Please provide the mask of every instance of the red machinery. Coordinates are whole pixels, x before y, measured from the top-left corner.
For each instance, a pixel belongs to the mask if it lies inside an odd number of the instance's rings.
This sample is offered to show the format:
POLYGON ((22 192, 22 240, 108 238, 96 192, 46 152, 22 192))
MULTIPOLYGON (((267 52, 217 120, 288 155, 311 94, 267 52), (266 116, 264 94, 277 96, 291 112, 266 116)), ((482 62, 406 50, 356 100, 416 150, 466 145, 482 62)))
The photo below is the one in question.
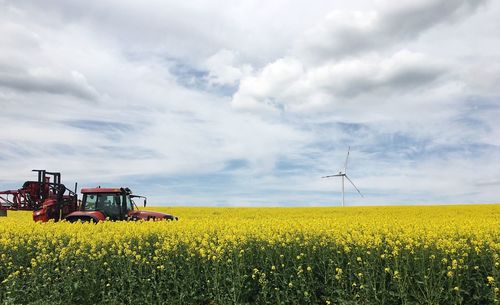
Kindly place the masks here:
POLYGON ((66 215, 78 209, 78 205, 76 191, 76 183, 75 186, 75 192, 68 189, 61 183, 61 174, 56 172, 49 172, 45 170, 32 170, 38 174, 38 181, 26 181, 21 189, 15 190, 0 191, 0 215, 6 216, 8 210, 29 210, 34 211, 44 209, 49 218, 56 221, 61 219, 66 215))
POLYGON ((32 170, 38 173, 38 181, 28 181, 24 183, 23 188, 16 190, 9 190, 0 192, 0 215, 6 216, 7 210, 33 210, 33 220, 44 222, 51 220, 58 221, 64 219, 71 222, 78 221, 84 222, 88 221, 95 222, 107 220, 149 220, 153 219, 176 220, 179 218, 169 214, 149 211, 140 211, 132 198, 143 198, 146 207, 146 197, 133 195, 129 188, 82 188, 83 200, 79 202, 76 192, 76 183, 74 192, 68 189, 61 183, 61 173, 49 172, 42 170, 32 170))

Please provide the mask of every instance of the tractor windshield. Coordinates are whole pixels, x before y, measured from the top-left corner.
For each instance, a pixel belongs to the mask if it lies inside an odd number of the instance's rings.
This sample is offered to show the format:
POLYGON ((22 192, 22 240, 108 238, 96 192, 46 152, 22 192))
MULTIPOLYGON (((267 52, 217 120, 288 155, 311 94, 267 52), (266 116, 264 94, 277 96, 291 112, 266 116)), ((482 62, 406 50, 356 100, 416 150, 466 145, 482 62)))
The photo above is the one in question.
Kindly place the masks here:
POLYGON ((119 218, 120 214, 120 193, 99 193, 95 194, 84 194, 83 206, 82 210, 87 211, 100 211, 104 213, 108 217, 112 219, 119 218))

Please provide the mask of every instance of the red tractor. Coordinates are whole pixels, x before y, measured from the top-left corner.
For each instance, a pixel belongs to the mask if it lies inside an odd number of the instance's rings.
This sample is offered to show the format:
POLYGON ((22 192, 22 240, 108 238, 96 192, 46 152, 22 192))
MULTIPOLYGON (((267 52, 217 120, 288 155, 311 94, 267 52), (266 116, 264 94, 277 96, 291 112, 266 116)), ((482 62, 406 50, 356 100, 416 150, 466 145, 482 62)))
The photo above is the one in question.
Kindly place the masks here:
POLYGON ((72 222, 78 221, 83 222, 97 222, 107 220, 176 220, 179 218, 169 214, 149 211, 140 211, 132 198, 143 198, 146 207, 146 197, 133 195, 129 188, 82 188, 83 200, 78 200, 76 192, 77 185, 75 183, 75 191, 68 190, 61 182, 61 173, 48 172, 44 170, 33 170, 38 172, 38 181, 27 181, 21 189, 0 192, 0 212, 4 211, 5 216, 7 210, 33 210, 33 219, 37 221, 46 222, 50 220, 58 221, 63 219, 72 222))
MULTIPOLYGON (((146 205, 146 198, 142 196, 133 195, 129 188, 88 188, 82 189, 83 198, 78 211, 73 212, 65 216, 66 220, 71 222, 78 221, 87 221, 96 222, 106 220, 178 220, 172 215, 158 212, 148 211, 140 211, 132 198, 144 198, 144 208, 146 205)), ((37 212, 34 212, 34 220, 38 216, 37 212)))

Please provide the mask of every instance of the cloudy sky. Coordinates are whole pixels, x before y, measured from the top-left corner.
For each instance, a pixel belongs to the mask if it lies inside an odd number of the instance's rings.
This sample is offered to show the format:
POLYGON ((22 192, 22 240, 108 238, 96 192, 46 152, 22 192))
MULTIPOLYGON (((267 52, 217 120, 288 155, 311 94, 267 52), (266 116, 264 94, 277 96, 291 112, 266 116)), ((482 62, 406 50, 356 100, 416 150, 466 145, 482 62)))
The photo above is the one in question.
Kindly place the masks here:
POLYGON ((0 0, 0 189, 15 188, 33 176, 30 170, 36 168, 62 172, 64 184, 87 186, 127 186, 150 197, 150 202, 157 205, 243 205, 247 206, 306 205, 340 205, 341 180, 319 178, 342 169, 348 145, 351 149, 348 174, 365 195, 362 199, 350 185, 346 185, 346 202, 350 205, 462 203, 500 202, 500 2, 483 0, 267 1, 260 0, 224 1, 124 1, 0 0))

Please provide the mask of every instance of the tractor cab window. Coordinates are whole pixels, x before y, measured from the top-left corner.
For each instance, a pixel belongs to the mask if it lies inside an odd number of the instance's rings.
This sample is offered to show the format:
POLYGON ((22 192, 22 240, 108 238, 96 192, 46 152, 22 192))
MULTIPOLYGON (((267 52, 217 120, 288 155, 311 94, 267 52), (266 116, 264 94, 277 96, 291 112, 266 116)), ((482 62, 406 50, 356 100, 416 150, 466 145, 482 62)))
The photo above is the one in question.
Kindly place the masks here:
POLYGON ((97 195, 91 194, 85 194, 84 197, 84 203, 83 210, 92 211, 96 209, 97 195))

